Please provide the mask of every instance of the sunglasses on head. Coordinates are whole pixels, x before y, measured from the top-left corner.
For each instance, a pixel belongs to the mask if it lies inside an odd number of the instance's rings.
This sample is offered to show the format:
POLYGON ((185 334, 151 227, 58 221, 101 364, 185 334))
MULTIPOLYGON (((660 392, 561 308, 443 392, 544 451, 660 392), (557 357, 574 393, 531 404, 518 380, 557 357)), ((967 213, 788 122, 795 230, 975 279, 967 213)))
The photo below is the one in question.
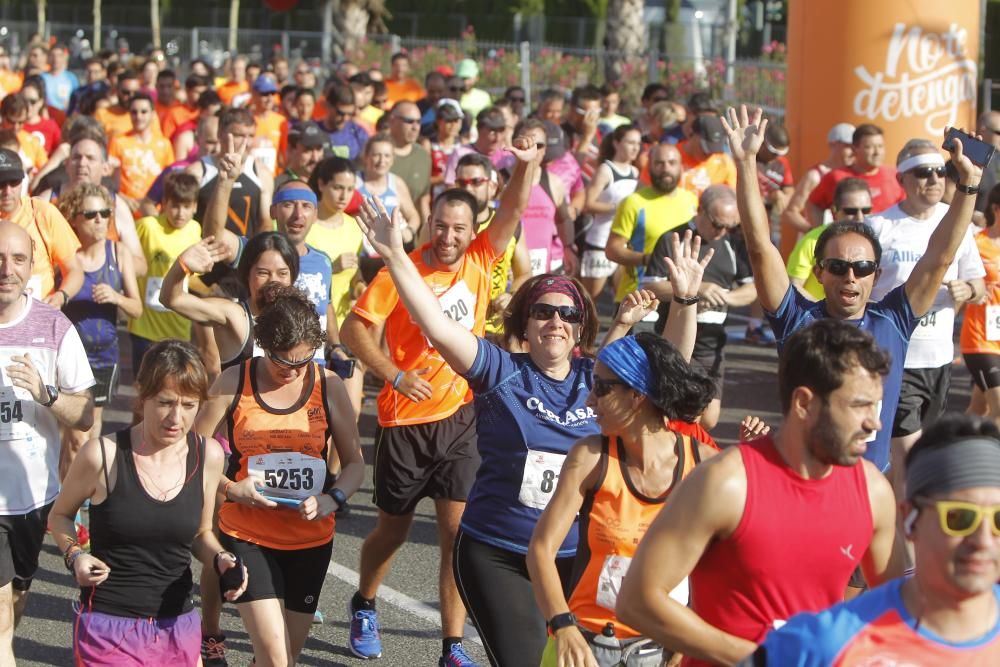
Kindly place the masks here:
POLYGON ((932 167, 930 166, 921 166, 909 170, 909 173, 920 179, 928 179, 932 174, 936 175, 939 179, 945 178, 947 171, 945 166, 932 167))
POLYGON ((473 178, 456 178, 456 184, 461 187, 474 186, 480 186, 488 182, 490 180, 486 177, 477 177, 473 178))
POLYGON ((984 506, 969 502, 961 501, 925 501, 916 504, 920 507, 933 506, 937 511, 940 527, 945 534, 952 537, 966 537, 973 534, 979 529, 984 517, 988 515, 989 524, 993 535, 1000 536, 1000 505, 984 506))
POLYGON ((878 268, 878 263, 871 260, 863 260, 851 262, 840 259, 825 259, 817 263, 821 268, 837 276, 843 276, 847 274, 848 270, 853 270, 855 277, 860 278, 868 276, 874 273, 878 268))
POLYGON ((860 213, 867 216, 871 213, 873 207, 870 206, 866 207, 844 207, 839 209, 840 211, 849 216, 855 216, 860 213))
POLYGON ((274 364, 290 369, 298 369, 307 365, 314 360, 312 355, 302 360, 294 361, 285 359, 272 352, 267 352, 267 356, 274 364))
POLYGON ((583 314, 581 310, 575 306, 563 305, 559 306, 543 303, 534 303, 529 308, 529 316, 533 319, 546 321, 552 319, 557 312, 560 318, 564 322, 574 324, 582 322, 583 318, 583 314))
POLYGON ((103 208, 105 209, 91 210, 86 210, 81 212, 81 214, 84 218, 88 220, 92 220, 99 216, 103 219, 109 219, 112 212, 110 208, 103 208))
POLYGON ((601 398, 610 393, 615 386, 627 386, 625 382, 617 379, 609 379, 601 378, 594 376, 592 382, 592 387, 591 391, 596 397, 601 398))

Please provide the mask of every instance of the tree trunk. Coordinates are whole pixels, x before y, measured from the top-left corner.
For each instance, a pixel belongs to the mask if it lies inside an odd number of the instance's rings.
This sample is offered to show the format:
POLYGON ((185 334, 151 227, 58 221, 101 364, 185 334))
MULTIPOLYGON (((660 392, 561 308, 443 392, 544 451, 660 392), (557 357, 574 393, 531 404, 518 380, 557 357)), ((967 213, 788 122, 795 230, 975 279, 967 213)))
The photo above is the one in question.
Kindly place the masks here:
POLYGON ((240 0, 231 0, 229 22, 228 50, 231 54, 235 54, 237 50, 238 17, 240 4, 240 0))
POLYGON ((153 46, 157 48, 161 46, 160 13, 159 0, 150 0, 151 27, 152 31, 152 40, 153 46))
POLYGON ((40 39, 44 41, 46 29, 46 0, 36 0, 37 4, 37 14, 38 34, 40 39))
POLYGON ((640 66, 647 48, 647 31, 643 21, 644 0, 610 0, 608 11, 608 44, 609 52, 606 59, 606 79, 610 82, 616 82, 629 77, 640 66))
POLYGON ((92 47, 95 55, 100 51, 102 38, 102 18, 101 14, 102 6, 102 0, 94 0, 93 7, 93 34, 92 47))

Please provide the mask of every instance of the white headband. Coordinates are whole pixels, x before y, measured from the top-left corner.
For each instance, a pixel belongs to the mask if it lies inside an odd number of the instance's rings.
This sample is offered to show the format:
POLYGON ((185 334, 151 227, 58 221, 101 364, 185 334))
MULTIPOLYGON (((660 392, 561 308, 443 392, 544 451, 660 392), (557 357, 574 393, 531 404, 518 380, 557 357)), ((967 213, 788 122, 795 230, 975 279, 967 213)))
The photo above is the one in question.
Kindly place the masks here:
POLYGON ((945 162, 942 156, 938 153, 922 153, 907 158, 897 165, 897 172, 902 173, 918 167, 924 166, 941 167, 945 166, 945 162))

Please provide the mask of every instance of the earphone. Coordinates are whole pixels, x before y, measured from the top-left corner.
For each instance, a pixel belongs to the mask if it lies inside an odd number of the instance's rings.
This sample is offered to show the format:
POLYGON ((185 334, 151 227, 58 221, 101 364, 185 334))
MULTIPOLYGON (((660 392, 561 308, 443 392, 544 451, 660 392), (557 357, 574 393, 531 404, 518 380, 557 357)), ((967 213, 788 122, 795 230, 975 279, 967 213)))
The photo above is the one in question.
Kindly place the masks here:
POLYGON ((917 508, 913 508, 904 520, 903 525, 904 534, 907 536, 911 535, 913 531, 913 527, 919 515, 919 511, 917 508))

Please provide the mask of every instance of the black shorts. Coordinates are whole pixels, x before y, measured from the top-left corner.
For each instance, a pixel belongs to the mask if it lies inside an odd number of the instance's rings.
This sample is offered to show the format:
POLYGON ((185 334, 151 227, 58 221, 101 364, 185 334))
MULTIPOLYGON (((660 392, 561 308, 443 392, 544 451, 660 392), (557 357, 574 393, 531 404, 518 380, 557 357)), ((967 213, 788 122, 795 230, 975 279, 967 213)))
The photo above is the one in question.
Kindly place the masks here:
POLYGON ((969 371, 976 386, 982 391, 994 388, 1000 387, 1000 355, 980 353, 964 353, 963 357, 965 364, 969 371))
POLYGON ((92 393, 95 407, 102 407, 108 404, 117 394, 119 370, 118 363, 110 367, 92 368, 96 383, 92 389, 92 393))
POLYGON ((392 515, 405 515, 413 512, 418 502, 424 497, 462 501, 466 501, 480 463, 477 445, 476 421, 474 407, 471 403, 463 406, 454 414, 440 421, 409 426, 377 427, 375 437, 374 488, 373 502, 381 510, 392 515))
POLYGON ((725 354, 724 350, 727 339, 724 324, 699 324, 697 330, 691 361, 692 365, 703 369, 712 379, 715 384, 715 394, 713 398, 722 399, 723 384, 725 369, 725 354))
POLYGON ((45 506, 24 514, 0 516, 0 586, 4 586, 11 582, 15 591, 28 591, 38 567, 39 556, 46 531, 48 515, 54 503, 45 506))
POLYGON ((278 599, 283 601, 285 609, 310 615, 315 612, 332 554, 333 540, 320 546, 302 549, 280 550, 246 542, 221 532, 219 539, 224 548, 240 557, 250 574, 247 589, 235 602, 240 603, 269 599, 278 599))
POLYGON ((902 437, 915 433, 939 418, 944 412, 950 386, 951 372, 951 363, 938 368, 924 369, 904 369, 899 400, 894 419, 892 437, 902 437))

